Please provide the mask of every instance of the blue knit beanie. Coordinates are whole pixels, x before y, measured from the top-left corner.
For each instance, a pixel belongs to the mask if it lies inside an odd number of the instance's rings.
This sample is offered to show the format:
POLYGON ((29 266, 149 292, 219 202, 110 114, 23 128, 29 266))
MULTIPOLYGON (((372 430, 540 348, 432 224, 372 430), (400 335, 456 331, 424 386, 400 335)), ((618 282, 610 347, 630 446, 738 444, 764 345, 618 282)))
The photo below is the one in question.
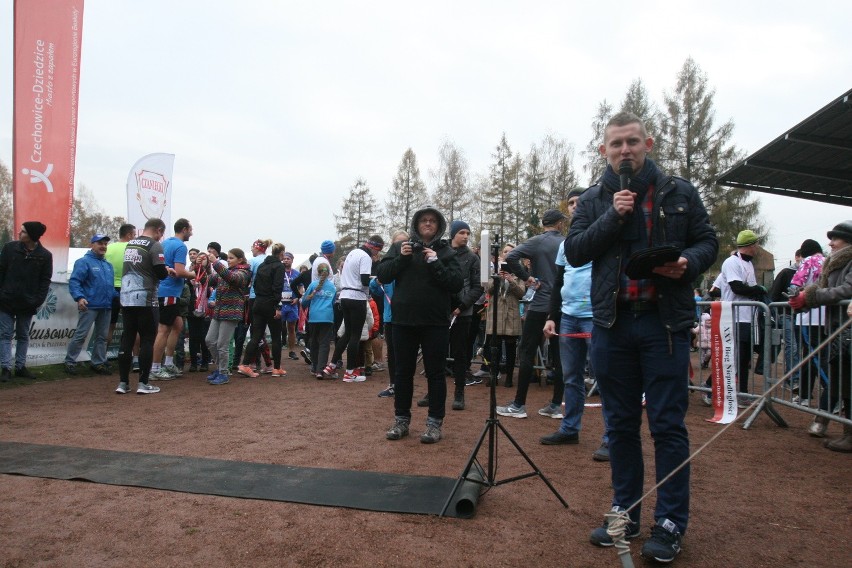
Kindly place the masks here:
POLYGON ((450 239, 452 240, 455 236, 457 232, 463 229, 470 231, 470 226, 465 222, 461 220, 454 220, 450 226, 450 239))
POLYGON ((324 254, 333 254, 336 248, 334 242, 330 240, 324 240, 321 245, 321 252, 324 254))

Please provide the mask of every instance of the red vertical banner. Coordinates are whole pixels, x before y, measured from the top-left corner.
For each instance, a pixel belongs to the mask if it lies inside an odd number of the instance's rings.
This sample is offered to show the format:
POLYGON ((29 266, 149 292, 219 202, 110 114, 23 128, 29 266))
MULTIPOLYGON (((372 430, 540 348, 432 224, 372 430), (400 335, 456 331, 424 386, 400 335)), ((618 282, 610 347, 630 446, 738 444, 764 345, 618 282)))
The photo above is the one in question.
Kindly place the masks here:
POLYGON ((54 280, 66 281, 74 182, 78 107, 79 79, 83 16, 83 0, 15 0, 14 19, 14 108, 13 151, 13 188, 15 233, 23 222, 34 220, 40 221, 48 227, 40 242, 53 254, 54 280))

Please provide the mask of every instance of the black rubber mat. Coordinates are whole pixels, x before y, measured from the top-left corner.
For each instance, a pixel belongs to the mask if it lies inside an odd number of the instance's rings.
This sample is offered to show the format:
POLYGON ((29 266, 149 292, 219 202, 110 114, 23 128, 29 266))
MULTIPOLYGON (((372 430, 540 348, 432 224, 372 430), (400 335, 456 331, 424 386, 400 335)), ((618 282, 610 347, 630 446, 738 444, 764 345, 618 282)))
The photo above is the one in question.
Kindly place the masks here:
MULTIPOLYGON (((455 483, 453 478, 421 476, 302 467, 190 457, 11 442, 0 442, 0 473, 67 480, 81 480, 98 483, 240 498, 270 500, 388 512, 439 515, 455 483)), ((446 515, 466 518, 473 516, 479 491, 465 485, 474 485, 467 481, 459 491, 448 509, 446 515)))

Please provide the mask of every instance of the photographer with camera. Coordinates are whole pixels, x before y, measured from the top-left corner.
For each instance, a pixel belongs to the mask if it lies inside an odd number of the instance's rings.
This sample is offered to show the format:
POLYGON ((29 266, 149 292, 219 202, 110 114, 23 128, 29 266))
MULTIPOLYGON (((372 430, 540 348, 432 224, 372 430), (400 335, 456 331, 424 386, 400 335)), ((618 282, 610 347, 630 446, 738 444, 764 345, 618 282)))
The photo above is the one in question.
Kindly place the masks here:
POLYGON ((422 350, 423 360, 428 387, 429 405, 426 430, 421 436, 421 443, 434 443, 440 440, 446 400, 446 380, 445 367, 448 349, 450 314, 453 308, 453 296, 463 288, 463 279, 456 253, 442 237, 447 229, 446 218, 432 206, 425 206, 414 213, 410 227, 411 241, 393 243, 377 269, 378 280, 384 284, 394 282, 392 341, 395 349, 395 422, 386 434, 388 440, 399 440, 409 434, 413 393, 413 381, 416 370, 418 349, 422 350))

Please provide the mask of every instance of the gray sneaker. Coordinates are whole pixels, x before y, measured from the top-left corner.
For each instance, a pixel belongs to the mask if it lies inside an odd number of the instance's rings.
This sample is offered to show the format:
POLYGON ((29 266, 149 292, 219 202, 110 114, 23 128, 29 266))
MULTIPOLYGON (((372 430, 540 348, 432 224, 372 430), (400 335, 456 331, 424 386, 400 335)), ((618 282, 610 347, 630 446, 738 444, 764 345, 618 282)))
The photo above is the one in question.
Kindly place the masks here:
POLYGON ((115 392, 119 394, 125 394, 129 392, 130 390, 128 383, 124 382, 120 382, 115 392))
POLYGON ((527 418, 527 414, 524 405, 518 406, 515 405, 514 400, 505 406, 500 406, 496 407, 496 413, 502 416, 507 416, 517 418, 527 418))
POLYGON ((175 376, 167 371, 165 367, 161 367, 157 372, 150 374, 150 379, 153 380, 167 381, 174 380, 175 376))
POLYGON ((421 435, 420 439, 421 443, 428 444, 436 443, 440 440, 442 436, 441 429, 441 425, 434 423, 427 423, 426 431, 421 435))
POLYGON ((146 383, 139 383, 137 390, 137 394, 151 394, 160 392, 160 388, 146 383))
POLYGON ((409 435, 409 426, 410 422, 408 418, 396 417, 394 425, 386 432, 386 438, 389 440, 398 440, 409 435))
POLYGON ((594 452, 592 457, 594 461, 605 462, 610 461, 610 455, 608 446, 608 442, 603 442, 598 449, 594 452))
POLYGON ((547 417, 558 419, 562 419, 563 417, 561 410, 561 406, 550 402, 544 407, 538 410, 538 414, 547 417))
POLYGON ((166 371, 174 377, 179 377, 183 375, 182 370, 177 367, 173 364, 169 365, 165 365, 160 368, 166 371))

